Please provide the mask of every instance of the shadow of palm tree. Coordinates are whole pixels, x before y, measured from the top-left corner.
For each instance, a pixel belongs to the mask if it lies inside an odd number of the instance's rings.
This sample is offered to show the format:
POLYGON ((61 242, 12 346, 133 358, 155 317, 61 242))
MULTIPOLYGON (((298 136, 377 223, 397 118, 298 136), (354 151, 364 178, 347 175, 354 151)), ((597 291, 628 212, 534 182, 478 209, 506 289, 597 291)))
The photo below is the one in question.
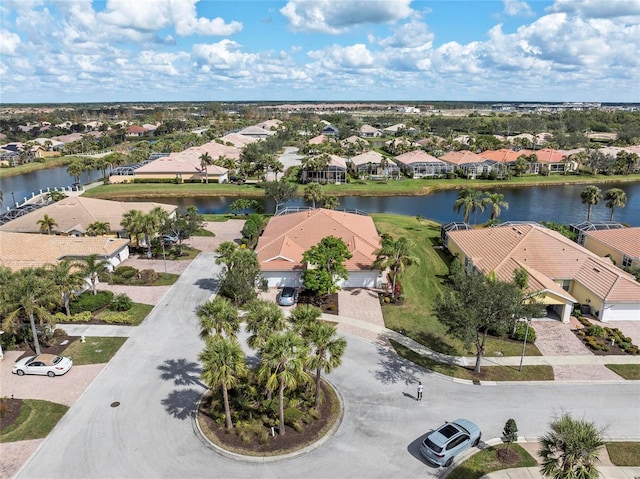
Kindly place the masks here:
POLYGON ((403 383, 407 385, 414 385, 425 375, 431 372, 407 360, 396 354, 394 350, 381 344, 376 347, 380 358, 378 361, 378 367, 374 372, 375 378, 384 384, 403 383))
POLYGON ((160 378, 166 381, 173 381, 176 386, 183 386, 198 385, 205 388, 207 387, 200 381, 200 376, 202 369, 198 363, 189 361, 184 358, 178 359, 168 359, 156 368, 161 371, 160 378))
POLYGON ((167 398, 163 399, 161 403, 169 414, 175 418, 183 420, 188 418, 195 414, 197 409, 197 405, 202 393, 194 389, 182 389, 172 391, 167 398))
POLYGON ((202 278, 197 280, 194 284, 200 288, 209 291, 217 291, 219 288, 220 282, 218 278, 202 278))

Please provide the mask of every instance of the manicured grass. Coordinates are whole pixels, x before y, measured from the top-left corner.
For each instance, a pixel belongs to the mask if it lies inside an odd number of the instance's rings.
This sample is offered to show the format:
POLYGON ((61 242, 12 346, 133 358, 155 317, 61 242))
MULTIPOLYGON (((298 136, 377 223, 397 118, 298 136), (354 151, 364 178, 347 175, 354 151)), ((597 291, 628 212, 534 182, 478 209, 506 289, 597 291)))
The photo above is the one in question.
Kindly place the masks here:
POLYGON ((22 406, 20 414, 14 424, 7 426, 4 430, 0 431, 0 442, 4 443, 11 442, 34 439, 45 438, 58 422, 70 407, 64 405, 42 400, 25 399, 22 406))
POLYGON ((152 283, 152 286, 165 286, 172 285, 179 279, 180 275, 171 273, 166 273, 162 272, 157 280, 152 283))
MULTIPOLYGON (((503 187, 552 185, 574 183, 580 184, 634 181, 640 180, 640 174, 633 175, 566 175, 535 176, 515 177, 507 181, 455 179, 409 179, 381 181, 354 180, 347 184, 337 185, 323 185, 324 193, 339 196, 386 196, 407 195, 412 196, 425 195, 436 190, 469 188, 492 189, 503 187)), ((202 183, 172 184, 158 183, 138 184, 133 183, 98 186, 84 193, 85 196, 108 199, 198 196, 202 197, 213 196, 225 196, 264 197, 264 190, 252 184, 248 185, 223 184, 213 183, 208 184, 202 183)), ((297 193, 301 196, 303 187, 300 185, 297 193)))
POLYGON ((623 378, 627 380, 640 380, 640 364, 605 364, 606 367, 623 378))
POLYGON ((201 216, 203 217, 204 221, 211 222, 225 222, 233 218, 233 215, 225 214, 202 214, 201 216))
POLYGON ((214 237, 215 235, 214 233, 210 231, 203 228, 196 231, 196 233, 192 236, 209 237, 214 237))
POLYGON ((553 368, 550 366, 524 366, 520 372, 516 366, 482 366, 480 375, 476 375, 472 368, 468 369, 463 367, 438 362, 422 356, 410 349, 392 340, 390 340, 398 355, 416 364, 441 374, 453 377, 458 379, 488 381, 550 381, 554 379, 553 368))
POLYGON ((612 463, 617 466, 626 466, 635 467, 640 466, 640 442, 610 442, 605 444, 612 463))
MULTIPOLYGON (((125 314, 130 317, 130 321, 126 323, 119 323, 122 325, 138 326, 148 315, 150 313, 154 306, 141 303, 133 303, 133 305, 128 311, 120 312, 120 314, 125 314)), ((114 313, 115 312, 108 309, 105 309, 94 315, 99 319, 105 315, 114 313)))
POLYGON ((448 475, 446 479, 478 479, 491 472, 506 469, 537 466, 537 462, 530 454, 517 444, 512 444, 510 448, 518 454, 520 460, 514 464, 505 464, 499 461, 496 455, 497 451, 503 446, 496 446, 485 449, 475 454, 465 461, 448 475))
POLYGON ((73 360, 73 365, 100 364, 107 363, 115 354, 128 338, 122 337, 86 337, 84 343, 79 340, 75 341, 63 351, 62 355, 69 357, 73 360))
MULTIPOLYGON (((419 223, 414 217, 386 214, 371 214, 377 228, 382 233, 387 233, 396 238, 405 237, 413 242, 412 254, 420 260, 420 264, 409 266, 401 280, 406 301, 402 305, 389 304, 383 305, 382 310, 386 326, 407 336, 435 351, 457 356, 471 356, 476 354, 474 348, 465 348, 462 342, 448 336, 445 328, 432 313, 432 308, 443 287, 443 283, 449 271, 450 257, 443 249, 439 249, 440 225, 430 221, 423 220, 419 223)), ((496 338, 487 338, 486 356, 495 356, 498 351, 505 356, 517 356, 521 354, 522 343, 496 338)), ((525 355, 540 355, 539 349, 528 343, 525 355)))
POLYGON ((175 259, 179 261, 184 260, 193 260, 201 251, 201 250, 187 246, 183 246, 182 249, 182 256, 175 257, 177 258, 175 259))

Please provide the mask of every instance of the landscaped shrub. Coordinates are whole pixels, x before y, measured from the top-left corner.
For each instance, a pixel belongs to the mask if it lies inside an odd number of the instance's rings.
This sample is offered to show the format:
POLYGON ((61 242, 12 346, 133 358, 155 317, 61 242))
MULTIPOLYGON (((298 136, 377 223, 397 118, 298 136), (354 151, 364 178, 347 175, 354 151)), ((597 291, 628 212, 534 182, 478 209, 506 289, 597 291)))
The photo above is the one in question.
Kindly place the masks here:
POLYGON ((82 294, 70 303, 70 313, 75 314, 85 311, 94 312, 110 304, 113 299, 114 294, 110 291, 99 291, 95 295, 88 291, 82 294))
POLYGON ((130 279, 134 277, 138 272, 137 268, 129 266, 120 266, 115 269, 113 273, 114 278, 130 279))
POLYGON ((131 323, 131 316, 125 313, 121 312, 111 312, 104 314, 101 319, 105 322, 111 324, 127 324, 131 323))
POLYGON ((82 312, 68 316, 65 313, 59 312, 54 315, 54 319, 56 323, 63 322, 61 323, 70 322, 87 322, 92 319, 92 315, 90 311, 82 311, 82 312))
POLYGON ((534 344, 537 338, 535 329, 530 326, 529 325, 528 332, 526 323, 519 321, 516 325, 515 331, 511 336, 512 339, 519 341, 524 341, 525 333, 527 337, 527 343, 534 344))
POLYGON ((128 311, 133 306, 133 302, 127 295, 123 293, 124 294, 117 294, 113 299, 109 307, 110 310, 115 311, 128 311))
POLYGON ((607 334, 604 328, 600 326, 596 325, 590 325, 587 330, 588 335, 598 338, 603 338, 607 337, 607 334))
POLYGON ((159 278, 159 274, 152 269, 146 269, 139 272, 139 279, 144 283, 151 283, 155 281, 159 278))

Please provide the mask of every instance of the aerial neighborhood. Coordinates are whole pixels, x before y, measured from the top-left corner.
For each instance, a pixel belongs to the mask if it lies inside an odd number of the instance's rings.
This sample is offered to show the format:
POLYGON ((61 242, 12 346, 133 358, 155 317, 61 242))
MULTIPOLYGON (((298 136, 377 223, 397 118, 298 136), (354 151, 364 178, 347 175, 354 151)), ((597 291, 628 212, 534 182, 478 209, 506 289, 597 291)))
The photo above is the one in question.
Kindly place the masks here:
MULTIPOLYGON (((377 386, 418 402, 434 388, 497 384, 518 381, 615 383, 621 389, 640 380, 640 222, 633 190, 640 176, 640 135, 637 129, 617 127, 616 133, 557 128, 558 123, 622 114, 601 106, 576 111, 572 108, 536 111, 486 107, 465 112, 434 109, 434 105, 354 104, 329 105, 227 104, 92 106, 92 121, 77 121, 72 108, 8 109, 1 126, 0 296, 2 307, 3 396, 18 397, 20 404, 2 398, 7 424, 18 424, 22 402, 37 398, 56 403, 56 397, 24 388, 26 375, 47 375, 71 390, 93 365, 111 363, 112 369, 86 379, 86 396, 64 397, 61 415, 78 400, 93 404, 106 394, 113 409, 141 395, 177 421, 192 417, 200 441, 241 456, 310 454, 326 436, 341 442, 340 424, 362 419, 366 406, 342 410, 358 393, 344 386, 344 377, 356 378, 353 357, 387 369, 355 384, 368 396, 377 386), (577 184, 580 209, 564 224, 523 216, 514 221, 500 218, 509 208, 508 186, 522 192, 577 184), (446 209, 450 221, 434 222, 430 212, 390 214, 385 201, 397 197, 412 197, 415 204, 437 191, 454 191, 446 209), (135 361, 129 350, 152 355, 151 344, 164 348, 169 337, 176 351, 155 363, 134 368, 142 379, 136 385, 128 375, 116 389, 121 361, 135 361), (42 185, 16 199, 12 180, 46 168, 68 175, 67 185, 42 185), (340 206, 347 197, 372 198, 370 210, 340 206), (223 213, 209 213, 208 203, 223 202, 223 213), (363 344, 377 344, 378 351, 360 352, 363 344), (630 221, 615 221, 632 208, 630 221), (158 387, 175 381, 174 392, 158 387), (181 412, 175 395, 186 398, 181 412)), ((507 441, 499 424, 448 417, 445 424, 416 440, 414 457, 436 466, 459 466, 470 453, 507 441)), ((25 437, 12 425, 0 450, 3 456, 25 437)), ((369 406, 375 414, 388 414, 397 399, 369 406)), ((135 407, 138 415, 153 423, 153 408, 135 407)), ((28 458, 15 456, 14 473, 28 458)), ((522 427, 531 428, 535 419, 527 415, 522 427)))

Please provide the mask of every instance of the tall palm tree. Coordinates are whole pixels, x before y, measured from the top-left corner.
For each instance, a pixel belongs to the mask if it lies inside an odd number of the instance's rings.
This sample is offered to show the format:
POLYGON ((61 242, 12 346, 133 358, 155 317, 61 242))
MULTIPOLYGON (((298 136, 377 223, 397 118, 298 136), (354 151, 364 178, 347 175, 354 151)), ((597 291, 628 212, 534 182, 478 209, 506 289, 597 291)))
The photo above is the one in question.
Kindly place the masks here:
POLYGON ((309 362, 310 367, 316 370, 315 379, 315 407, 319 407, 321 372, 329 373, 341 364, 341 360, 346 348, 347 343, 345 339, 336 337, 336 327, 328 323, 320 322, 316 322, 310 326, 308 335, 313 352, 310 357, 309 362))
POLYGON ((37 223, 40 227, 40 233, 46 233, 51 235, 53 228, 58 226, 54 218, 51 217, 47 214, 45 214, 42 219, 38 220, 37 223))
POLYGON ((208 152, 206 152, 199 156, 200 164, 201 168, 204 170, 205 174, 205 181, 208 185, 209 182, 208 177, 208 166, 213 165, 214 163, 213 159, 208 152))
POLYGON ((375 251, 376 257, 373 267, 383 270, 387 268, 391 269, 392 283, 392 291, 395 292, 397 278, 403 274, 406 267, 412 264, 419 264, 419 258, 410 254, 411 244, 407 238, 402 237, 397 240, 388 235, 383 235, 381 248, 375 251))
POLYGON ((600 201, 601 197, 601 189, 593 185, 589 185, 584 188, 581 193, 581 200, 583 204, 587 204, 588 211, 587 214, 587 220, 585 221, 590 221, 591 210, 593 205, 595 205, 600 201))
POLYGON ((104 236, 110 232, 110 223, 108 222, 94 221, 96 222, 90 223, 87 227, 87 234, 94 236, 99 236, 97 235, 104 236))
POLYGON ((322 186, 318 183, 312 183, 305 185, 303 194, 306 201, 312 201, 313 207, 315 210, 316 206, 316 202, 323 198, 324 194, 322 186))
POLYGON ((326 209, 334 210, 338 208, 340 204, 338 199, 337 196, 333 195, 325 195, 323 198, 323 207, 326 209))
POLYGON ((129 210, 123 214, 122 218, 121 225, 127 232, 128 236, 130 240, 135 238, 137 246, 139 246, 139 238, 142 233, 142 221, 143 213, 138 210, 129 210))
POLYGON ((610 217, 610 221, 613 221, 614 215, 614 210, 616 207, 625 208, 627 200, 627 196, 625 192, 621 189, 617 188, 611 188, 605 192, 604 198, 606 201, 606 205, 611 211, 610 217))
POLYGON ((200 338, 204 340, 212 335, 221 336, 224 334, 228 337, 236 337, 240 326, 237 308, 227 299, 217 295, 213 300, 210 300, 197 307, 196 312, 199 319, 200 331, 200 338))
POLYGON ((317 323, 323 313, 319 308, 309 304, 299 304, 294 308, 292 309, 288 319, 292 326, 294 331, 295 331, 303 337, 306 337, 308 331, 313 324, 317 323))
POLYGON ((166 221, 168 218, 168 213, 160 207, 156 207, 148 213, 141 216, 139 220, 140 222, 140 228, 145 238, 145 242, 147 246, 147 251, 151 252, 151 240, 159 231, 161 227, 166 221))
POLYGON ((209 388, 213 389, 219 386, 222 392, 225 412, 226 428, 229 430, 233 428, 229 403, 228 390, 234 388, 238 383, 241 378, 247 374, 247 369, 245 356, 240 345, 235 337, 212 336, 207 339, 205 349, 199 354, 199 359, 203 364, 202 378, 209 388))
POLYGON ((453 207, 454 211, 458 214, 463 209, 463 220, 465 223, 469 223, 469 218, 472 211, 474 207, 474 203, 475 191, 472 189, 463 189, 458 195, 453 207))
POLYGON ((598 451, 604 444, 601 434, 592 423, 582 420, 573 419, 569 414, 565 413, 558 419, 551 423, 551 431, 540 438, 540 449, 539 454, 542 459, 542 465, 541 472, 544 476, 556 479, 596 479, 600 477, 595 465, 599 460, 598 451))
POLYGON ((111 266, 111 263, 105 259, 99 259, 98 254, 93 254, 84 258, 83 257, 80 263, 81 271, 85 278, 88 278, 91 285, 92 294, 97 295, 97 282, 100 273, 111 266))
POLYGON ((491 208, 490 220, 493 221, 497 219, 500 216, 502 208, 507 209, 509 208, 509 204, 504 200, 504 195, 499 193, 487 192, 484 193, 486 202, 491 208))
POLYGON ((84 278, 84 274, 79 269, 78 265, 73 263, 69 260, 64 260, 54 265, 48 265, 48 272, 49 276, 57 288, 62 297, 62 302, 65 308, 65 312, 67 316, 71 316, 70 309, 70 301, 76 291, 80 291, 85 283, 84 278))
POLYGON ((67 169, 67 173, 74 178, 74 184, 80 184, 80 178, 81 174, 85 171, 84 166, 81 160, 79 158, 68 165, 67 169))
POLYGON ((250 302, 247 306, 247 313, 245 317, 247 331, 250 335, 247 340, 247 344, 252 348, 257 349, 261 348, 267 342, 269 337, 275 334, 283 331, 286 327, 286 321, 282 309, 276 304, 272 302, 260 299, 257 299, 250 302))
POLYGON ((284 393, 286 389, 292 389, 310 380, 309 376, 304 370, 307 354, 307 350, 301 337, 290 331, 279 334, 271 335, 260 350, 261 364, 258 373, 258 378, 266 383, 267 389, 271 391, 278 390, 279 404, 279 435, 285 436, 284 402, 284 393))
POLYGON ((60 298, 55 287, 43 268, 27 268, 14 275, 9 283, 9 287, 2 288, 0 306, 0 311, 4 317, 2 325, 3 330, 16 334, 22 325, 23 317, 28 318, 31 328, 34 345, 34 349, 37 355, 41 353, 35 320, 37 316, 41 325, 52 322, 52 317, 50 312, 54 306, 60 303, 60 298))

